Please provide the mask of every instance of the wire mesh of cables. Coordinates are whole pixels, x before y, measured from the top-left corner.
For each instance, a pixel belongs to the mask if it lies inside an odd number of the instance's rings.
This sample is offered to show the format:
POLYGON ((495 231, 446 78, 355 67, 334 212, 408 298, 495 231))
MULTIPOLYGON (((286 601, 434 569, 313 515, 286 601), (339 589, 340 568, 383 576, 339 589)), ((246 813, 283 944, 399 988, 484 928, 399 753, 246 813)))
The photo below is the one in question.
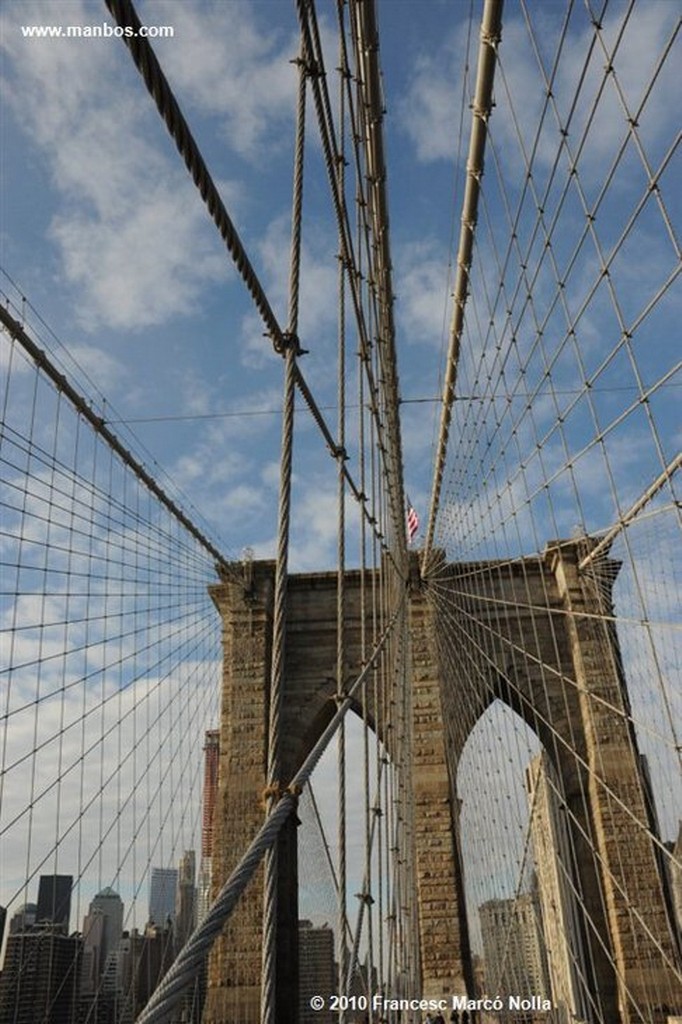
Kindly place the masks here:
MULTIPOLYGON (((180 1017, 273 1021, 306 997, 293 951, 323 945, 341 1022, 376 1013, 368 995, 414 995, 435 935, 418 935, 416 828, 431 838, 444 806, 461 824, 459 843, 475 968, 454 983, 476 992, 549 993, 562 1014, 604 1024, 617 1020, 657 1022, 678 1001, 679 951, 674 934, 675 802, 679 795, 678 611, 670 600, 678 577, 679 526, 674 439, 673 287, 678 259, 671 183, 676 152, 665 111, 676 39, 673 13, 642 14, 643 6, 518 5, 481 43, 498 64, 494 96, 473 111, 488 133, 485 173, 469 168, 479 194, 478 226, 467 224, 472 264, 458 357, 435 546, 427 555, 427 593, 435 609, 444 716, 434 712, 424 686, 418 599, 407 619, 408 580, 377 32, 371 3, 338 4, 338 52, 325 53, 314 4, 301 0, 298 104, 288 321, 280 325, 150 44, 128 35, 132 56, 258 311, 285 373, 277 565, 245 559, 212 572, 217 551, 107 432, 87 401, 75 401, 67 379, 9 343, 3 455, 7 484, 7 635, 12 677, 6 710, 3 817, 22 851, 11 901, 18 933, 16 967, 28 979, 46 941, 53 963, 65 929, 65 888, 87 923, 65 952, 63 978, 51 998, 75 998, 69 979, 86 979, 86 1014, 148 1021, 180 1017), (326 176, 338 246, 337 424, 325 419, 301 351, 310 342, 297 312, 305 153, 326 176), (294 385, 328 455, 325 491, 336 533, 337 572, 288 580, 290 517, 295 500, 294 385), (439 733, 462 808, 442 783, 435 801, 412 790, 415 759, 430 772, 439 733), (95 964, 92 940, 118 893, 127 927, 120 955, 95 964), (320 876, 300 927, 291 879, 314 882, 320 876), (321 145, 304 146, 306 100, 312 99, 321 145), (314 794, 334 794, 335 812, 321 812, 307 786, 315 768, 314 794), (649 67, 632 54, 642 33, 655 42, 649 67), (200 925, 191 935, 192 903, 198 860, 200 925)), ((435 843, 418 877, 441 941, 467 955, 463 906, 439 912, 435 843)), ((119 26, 140 26, 131 3, 109 0, 119 26)), ((17 310, 5 325, 16 340, 23 329, 17 310)))
POLYGON ((25 1003, 40 992, 40 1014, 81 1012, 90 1021, 97 998, 116 1001, 117 1012, 135 1015, 150 993, 140 971, 106 988, 108 954, 116 954, 121 934, 131 948, 148 941, 163 962, 172 958, 177 937, 168 928, 168 919, 176 916, 174 884, 154 906, 156 879, 177 878, 180 861, 200 846, 202 765, 196 746, 218 718, 221 667, 219 626, 206 587, 215 577, 214 554, 179 522, 172 499, 164 505, 141 478, 141 465, 131 453, 126 462, 92 426, 93 405, 74 406, 66 377, 61 388, 39 367, 16 338, 21 334, 47 349, 55 344, 30 309, 9 305, 13 318, 3 330, 2 512, 2 802, 3 900, 9 923, 5 954, 5 981, 13 972, 15 985, 3 987, 3 1014, 25 1014, 25 1003))
MULTIPOLYGON (((405 619, 405 534, 381 125, 381 100, 372 12, 361 4, 340 13, 339 51, 324 56, 313 4, 300 5, 301 47, 289 320, 281 329, 163 73, 148 45, 135 43, 132 54, 263 320, 285 372, 279 547, 273 582, 275 611, 264 646, 274 653, 258 696, 243 700, 243 677, 232 695, 224 679, 254 663, 252 631, 263 627, 249 587, 267 569, 248 558, 229 564, 116 437, 36 343, 40 325, 7 315, 10 372, 5 393, 9 554, 15 580, 6 596, 12 684, 4 733, 7 828, 24 854, 10 906, 22 902, 11 961, 25 978, 42 955, 37 936, 44 931, 51 960, 64 938, 64 978, 50 994, 52 1010, 65 997, 89 1020, 211 1015, 228 993, 232 1013, 272 1020, 297 979, 268 962, 273 917, 281 933, 282 897, 262 898, 293 828, 295 803, 336 729, 337 836, 324 847, 334 851, 335 915, 333 994, 367 1002, 369 986, 408 991, 415 983, 409 804, 409 728, 405 619), (338 571, 332 582, 334 641, 331 690, 321 689, 320 737, 302 766, 286 757, 290 737, 275 718, 292 702, 282 693, 291 465, 292 383, 319 430, 337 488, 338 571), (298 257, 306 91, 313 96, 339 249, 338 424, 329 426, 298 361, 298 257), (229 647, 229 621, 224 621, 225 676, 221 679, 220 622, 206 589, 217 604, 231 587, 248 605, 244 634, 229 647), (249 714, 270 730, 253 763, 268 766, 254 790, 249 772, 249 714), (38 896, 39 921, 29 922, 33 882, 51 888, 51 918, 38 896), (55 918, 65 877, 73 894, 70 920, 55 918), (109 906, 121 939, 101 939, 109 906), (362 724, 347 736, 341 718, 353 707, 362 724), (345 583, 347 564, 357 565, 353 608, 345 583), (234 917, 206 965, 206 955, 236 903, 234 917), (345 391, 354 388, 359 415, 347 416, 345 391), (34 739, 19 753, 21 714, 34 739), (323 70, 332 61, 341 70, 331 90, 323 70), (32 778, 28 798, 17 780, 28 765, 32 778), (42 802, 52 810, 39 829, 35 808, 42 802), (238 897, 229 888, 231 869, 238 873, 238 897), (57 781, 47 775, 57 750, 57 781), (81 935, 65 934, 85 918, 81 935)), ((136 24, 132 4, 111 3, 115 18, 136 24)), ((298 919, 293 914, 293 945, 298 943, 298 919)), ((341 1002, 340 1020, 355 1006, 341 1002)))
POLYGON ((678 135, 667 101, 679 49, 677 12, 662 5, 565 4, 549 8, 524 2, 507 8, 501 39, 491 40, 497 57, 493 108, 486 117, 487 139, 463 323, 454 350, 456 382, 429 584, 442 624, 440 650, 450 670, 444 692, 452 762, 462 803, 462 838, 469 924, 485 991, 544 991, 565 1014, 592 1021, 661 1019, 680 1003, 679 904, 673 893, 680 870, 680 579, 679 431, 675 412, 681 375, 676 335, 679 259, 675 166, 679 168, 678 135))

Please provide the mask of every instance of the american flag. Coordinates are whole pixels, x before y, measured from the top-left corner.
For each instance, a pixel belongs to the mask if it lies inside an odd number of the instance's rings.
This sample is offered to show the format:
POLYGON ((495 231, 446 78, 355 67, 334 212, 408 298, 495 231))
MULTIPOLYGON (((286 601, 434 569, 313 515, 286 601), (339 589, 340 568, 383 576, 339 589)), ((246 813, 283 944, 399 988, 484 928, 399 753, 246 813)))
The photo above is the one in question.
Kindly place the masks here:
POLYGON ((407 501, 407 507, 406 522, 408 543, 411 543, 417 532, 419 527, 419 518, 408 496, 407 501))

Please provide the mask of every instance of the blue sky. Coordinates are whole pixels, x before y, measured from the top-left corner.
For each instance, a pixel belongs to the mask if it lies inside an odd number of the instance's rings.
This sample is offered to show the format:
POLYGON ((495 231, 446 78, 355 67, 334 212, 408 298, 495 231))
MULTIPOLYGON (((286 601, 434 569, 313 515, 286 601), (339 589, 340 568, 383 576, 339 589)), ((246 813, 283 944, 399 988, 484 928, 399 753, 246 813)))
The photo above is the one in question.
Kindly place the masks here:
MULTIPOLYGON (((2 124, 5 182, 2 214, 2 265, 106 397, 114 423, 122 419, 235 554, 248 544, 259 555, 271 554, 275 529, 278 434, 281 370, 260 323, 122 43, 114 39, 23 40, 21 24, 99 24, 109 16, 96 2, 20 3, 4 6, 2 74, 6 97, 2 124)), ((443 351, 450 315, 451 266, 470 113, 464 105, 464 143, 458 143, 465 55, 475 67, 479 13, 478 4, 387 0, 379 4, 399 356, 403 399, 438 395, 443 351)), ((296 41, 294 7, 285 2, 176 3, 159 0, 139 6, 143 22, 174 27, 174 38, 154 45, 281 322, 285 322, 288 260, 296 41)), ((303 368, 320 404, 335 404, 336 239, 314 126, 310 121, 305 206, 302 318, 303 368)), ((507 165, 512 200, 523 182, 523 165, 504 90, 511 88, 516 116, 526 119, 531 138, 542 95, 520 4, 506 8, 502 54, 506 83, 498 79, 492 126, 497 156, 488 155, 488 210, 494 229, 480 232, 478 261, 490 259, 495 231, 504 236, 504 200, 495 183, 493 158, 507 165)), ((333 565, 335 481, 321 441, 304 412, 297 432, 294 569, 333 565)), ((616 63, 629 101, 635 108, 675 20, 675 3, 649 2, 628 23, 616 63)), ((407 489, 425 520, 436 409, 431 403, 402 407, 407 489)), ((597 196, 605 167, 623 136, 623 117, 612 89, 601 103, 580 169, 587 194, 597 196)), ((607 252, 640 185, 636 153, 630 152, 603 211, 598 228, 607 252)), ((669 141, 669 60, 647 104, 641 135, 654 167, 669 141)), ((591 26, 580 12, 571 19, 556 92, 565 112, 580 73, 591 26)), ((594 301, 580 328, 588 372, 613 345, 613 318, 607 301, 594 301)), ((565 454, 556 436, 547 442, 548 470, 559 469, 555 501, 559 528, 566 533, 581 518, 570 496, 565 454)), ((615 520, 614 501, 600 503, 600 462, 585 456, 581 492, 594 502, 582 515, 594 529, 615 520)), ((633 495, 655 474, 648 451, 633 479, 632 439, 642 434, 632 416, 610 459, 625 463, 633 495)), ((566 8, 555 3, 530 7, 549 62, 566 8)), ((573 193, 554 238, 559 261, 567 259, 582 219, 573 193)), ((536 188, 543 189, 556 151, 557 128, 548 117, 537 147, 536 188)), ((652 380, 671 355, 658 318, 640 365, 652 380)), ((595 253, 588 244, 570 284, 577 307, 594 274, 595 253)), ((463 390, 479 388, 478 345, 474 340, 460 370, 463 390)), ((567 352, 554 368, 554 386, 574 387, 580 370, 567 352)), ((635 243, 649 242, 648 263, 671 261, 654 223, 635 243)), ((330 69, 337 65, 331 10, 320 6, 330 69)), ((576 451, 591 436, 581 404, 571 424, 576 451)), ((539 435, 555 420, 556 408, 545 397, 532 428, 539 435)), ((601 380, 608 385, 632 384, 627 367, 616 360, 601 380)), ((601 62, 590 63, 582 125, 599 83, 601 62)), ((659 391, 660 422, 670 422, 673 393, 659 391)), ((609 26, 613 39, 625 7, 616 3, 609 26)), ((546 261, 535 292, 552 288, 546 261)), ((623 269, 618 295, 632 294, 623 269)), ((526 530, 522 546, 532 551, 535 538, 526 530)), ((510 501, 516 486, 505 469, 510 501)), ((644 300, 634 290, 633 313, 644 300)))
MULTIPOLYGON (((5 6, 3 77, 8 91, 2 126, 6 184, 3 212, 3 263, 16 282, 146 447, 237 554, 248 543, 259 554, 272 552, 279 438, 277 415, 209 419, 212 414, 277 410, 280 400, 281 370, 245 293, 122 43, 115 40, 22 40, 18 24, 88 24, 107 19, 99 3, 21 4, 5 6), (150 424, 139 421, 167 416, 192 418, 150 424)), ((139 7, 143 22, 174 25, 175 39, 157 42, 156 50, 282 323, 286 318, 295 70, 289 62, 298 52, 293 7, 278 0, 272 3, 148 3, 139 7)), ((424 95, 424 71, 445 28, 454 39, 467 8, 427 3, 418 19, 413 4, 385 4, 386 89, 391 128, 388 141, 399 321, 402 335, 404 397, 432 397, 437 391, 439 350, 447 317, 447 253, 452 207, 452 163, 413 128, 423 106, 438 114, 437 137, 445 130, 455 136, 459 113, 455 103, 442 122, 443 96, 424 95), (437 313, 429 301, 435 291, 437 313)), ((334 405, 336 388, 330 355, 335 344, 336 240, 317 142, 311 142, 307 169, 301 338, 309 352, 302 364, 320 403, 334 405)), ((335 486, 326 455, 309 420, 302 415, 297 438, 297 499, 307 539, 298 534, 296 558, 301 567, 323 566, 333 548, 334 523, 328 523, 335 486)), ((415 501, 428 491, 432 407, 425 405, 407 433, 408 484, 415 501)), ((438 57, 440 64, 452 63, 448 45, 438 57)), ((329 12, 323 13, 322 26, 332 32, 329 12)))
MULTIPOLYGON (((250 546, 258 557, 273 556, 276 524, 282 367, 123 44, 118 39, 23 39, 21 24, 99 24, 110 21, 103 4, 89 0, 6 0, 1 13, 3 186, 0 215, 0 250, 4 293, 26 296, 81 368, 73 373, 89 394, 93 384, 106 399, 107 418, 126 438, 133 429, 153 472, 171 480, 231 556, 250 546)), ((536 318, 547 318, 546 343, 530 354, 534 320, 515 298, 513 339, 503 310, 496 308, 483 357, 487 297, 480 275, 473 287, 472 326, 463 349, 459 391, 481 395, 491 379, 496 398, 464 404, 456 411, 441 538, 464 553, 511 555, 538 550, 550 536, 569 535, 576 524, 603 530, 650 483, 679 446, 678 391, 665 385, 591 446, 631 403, 637 374, 650 386, 679 358, 679 295, 670 290, 635 334, 635 347, 617 348, 621 329, 604 285, 598 287, 578 325, 582 367, 570 345, 558 349, 565 329, 550 266, 540 259, 542 236, 534 242, 535 207, 523 207, 519 237, 538 270, 536 318), (539 385, 552 354, 551 381, 566 392, 555 401, 546 386, 528 414, 526 393, 539 385), (509 351, 507 378, 498 363, 501 350, 509 351), (553 433, 559 411, 567 411, 566 426, 553 433), (594 378, 591 399, 583 389, 585 376, 594 378), (544 436, 542 459, 533 449, 544 436)), ((481 5, 460 0, 382 0, 378 5, 387 117, 385 122, 399 365, 403 400, 437 396, 451 312, 450 296, 470 115, 461 93, 467 51, 474 67, 481 5)), ((143 22, 174 27, 174 38, 154 42, 157 53, 281 323, 286 317, 297 30, 293 5, 283 0, 214 3, 152 0, 137 5, 143 22)), ((493 267, 509 233, 506 201, 519 202, 524 178, 513 116, 532 138, 542 103, 541 83, 519 2, 506 4, 496 100, 475 264, 493 267), (497 185, 500 167, 509 181, 507 197, 497 185)), ((315 127, 309 118, 301 314, 302 370, 331 423, 336 420, 336 235, 315 127)), ((336 558, 336 483, 334 466, 309 416, 301 409, 296 434, 292 570, 330 569, 336 558)), ((538 136, 534 183, 549 190, 547 219, 558 218, 553 238, 557 263, 568 272, 565 293, 573 317, 591 292, 599 268, 596 247, 589 238, 574 267, 570 258, 586 220, 575 188, 559 208, 565 173, 551 186, 558 144, 557 124, 549 117, 538 136)), ((627 324, 634 321, 677 265, 659 207, 650 201, 610 267, 627 324)), ((600 88, 604 58, 596 49, 572 135, 588 139, 580 160, 580 180, 589 204, 596 203, 615 155, 629 132, 617 91, 609 81, 589 131, 585 128, 600 88)), ((645 0, 626 23, 616 65, 628 106, 637 110, 676 20, 678 5, 670 0, 645 0)), ((409 402, 402 407, 406 486, 425 523, 438 407, 409 402)), ((642 159, 632 138, 598 212, 598 237, 606 252, 615 245, 646 186, 642 159)), ((675 115, 673 61, 668 59, 646 102, 638 135, 653 169, 664 160, 675 115)), ((569 24, 555 91, 562 116, 567 116, 591 36, 589 16, 580 4, 569 24)), ((528 4, 544 59, 550 62, 567 7, 558 2, 528 4)), ((674 558, 674 532, 660 531, 664 550, 643 542, 635 581, 651 582, 645 568, 674 558)), ((319 4, 329 69, 337 66, 332 5, 319 4)), ((672 159, 658 181, 670 217, 680 212, 672 159)), ((604 40, 613 46, 626 6, 614 2, 605 21, 604 40)), ((650 617, 663 600, 654 586, 647 590, 650 617)), ((634 619, 641 616, 641 586, 629 606, 634 619)), ((69 358, 43 330, 41 344, 69 358)), ((671 666, 680 649, 662 643, 671 666)), ((637 669, 643 679, 649 673, 646 650, 637 669)))

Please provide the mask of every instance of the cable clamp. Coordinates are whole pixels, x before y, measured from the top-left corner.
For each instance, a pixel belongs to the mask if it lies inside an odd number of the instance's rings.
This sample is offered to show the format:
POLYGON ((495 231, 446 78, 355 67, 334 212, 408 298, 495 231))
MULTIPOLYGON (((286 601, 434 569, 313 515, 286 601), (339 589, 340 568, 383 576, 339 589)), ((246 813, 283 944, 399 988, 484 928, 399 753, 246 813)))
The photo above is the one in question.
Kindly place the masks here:
POLYGON ((284 331, 279 338, 274 340, 275 351, 283 355, 292 349, 296 356, 307 354, 307 350, 302 349, 298 335, 294 332, 288 331, 284 331))
POLYGON ((266 810, 270 809, 271 804, 279 801, 285 792, 280 782, 277 780, 264 788, 261 795, 261 800, 263 808, 266 810))
POLYGON ((361 902, 367 906, 372 906, 375 902, 375 901, 369 892, 363 892, 361 893, 356 893, 355 895, 361 902))
POLYGON ((483 43, 490 46, 491 48, 496 49, 500 42, 501 38, 501 32, 489 32, 482 28, 480 34, 480 38, 483 43))

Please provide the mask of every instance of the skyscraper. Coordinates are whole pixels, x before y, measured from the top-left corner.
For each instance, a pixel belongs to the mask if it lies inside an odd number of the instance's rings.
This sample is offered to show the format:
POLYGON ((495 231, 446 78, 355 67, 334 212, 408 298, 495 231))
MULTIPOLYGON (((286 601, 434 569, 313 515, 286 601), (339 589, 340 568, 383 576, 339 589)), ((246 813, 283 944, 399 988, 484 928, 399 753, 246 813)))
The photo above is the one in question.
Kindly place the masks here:
POLYGON ((194 850, 189 850, 184 853, 179 866, 175 913, 175 923, 176 951, 184 945, 194 929, 196 921, 196 890, 195 886, 196 874, 196 859, 194 850))
POLYGON ((34 1024, 45 1021, 51 1024, 77 1024, 81 939, 77 936, 67 936, 63 931, 63 923, 46 922, 32 926, 30 931, 17 932, 8 938, 3 971, 0 977, 0 1024, 34 1024))
POLYGON ((177 869, 170 868, 152 867, 149 904, 149 920, 159 926, 163 927, 169 919, 173 921, 175 917, 175 904, 178 875, 177 869))
POLYGON ((37 923, 49 922, 59 926, 64 934, 68 934, 69 930, 71 895, 73 884, 73 877, 69 875, 47 875, 40 876, 36 919, 37 923))
POLYGON ((26 903, 19 907, 10 920, 9 925, 9 933, 10 935, 27 930, 36 923, 37 905, 33 903, 26 903))
POLYGON ((568 831, 562 809, 565 805, 559 792, 559 782, 546 753, 542 752, 531 761, 526 772, 526 781, 531 807, 531 823, 530 828, 534 854, 538 895, 552 1001, 560 1024, 578 1019, 587 1019, 586 994, 583 987, 586 974, 577 905, 572 882, 572 859, 568 831))
POLYGON ((299 1021, 303 1024, 328 1024, 336 1017, 329 1009, 315 1010, 311 1007, 310 1001, 312 996, 322 996, 328 1008, 329 998, 337 989, 334 955, 334 932, 327 924, 317 928, 308 920, 299 920, 299 1021))
POLYGON ((202 822, 202 857, 211 857, 213 849, 213 822, 218 786, 219 760, 219 730, 208 730, 205 734, 204 757, 203 817, 202 822))
POLYGON ((512 899, 488 901, 479 907, 479 913, 484 951, 486 988, 487 992, 505 999, 510 996, 526 997, 534 995, 544 998, 548 996, 547 978, 537 910, 532 895, 527 892, 512 899))
POLYGON ((96 993, 99 987, 99 982, 104 971, 109 953, 117 947, 123 931, 123 903, 118 894, 112 889, 107 887, 95 896, 90 904, 88 913, 83 920, 83 949, 82 990, 83 994, 96 993))
POLYGON ((205 917, 210 906, 212 878, 213 821, 218 789, 219 763, 219 730, 208 730, 205 735, 202 837, 201 859, 198 883, 197 906, 197 924, 201 923, 205 917))
POLYGON ((132 1024, 148 1001, 173 960, 173 936, 172 927, 161 927, 149 923, 142 932, 135 929, 123 933, 116 948, 108 958, 107 966, 102 984, 102 991, 109 1006, 116 1010, 111 1018, 112 1024, 132 1024))

